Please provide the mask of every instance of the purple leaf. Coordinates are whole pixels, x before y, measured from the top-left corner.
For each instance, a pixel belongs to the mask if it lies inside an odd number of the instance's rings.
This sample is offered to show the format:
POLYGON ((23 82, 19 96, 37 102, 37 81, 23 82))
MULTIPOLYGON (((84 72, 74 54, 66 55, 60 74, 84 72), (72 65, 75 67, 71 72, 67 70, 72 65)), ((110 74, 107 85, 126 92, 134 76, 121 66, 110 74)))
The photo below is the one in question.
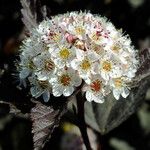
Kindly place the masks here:
POLYGON ((30 116, 33 124, 32 125, 32 133, 34 134, 33 137, 34 146, 34 150, 39 150, 43 148, 45 144, 46 141, 50 138, 53 131, 55 127, 57 127, 59 123, 59 121, 61 117, 64 113, 66 109, 64 106, 62 109, 54 110, 52 107, 41 104, 43 103, 37 102, 36 101, 36 105, 31 110, 30 116))
POLYGON ((46 6, 41 6, 40 0, 20 0, 21 3, 23 8, 21 9, 22 15, 22 17, 23 15, 22 20, 25 26, 29 32, 38 25, 39 21, 40 22, 47 17, 47 10, 46 6))

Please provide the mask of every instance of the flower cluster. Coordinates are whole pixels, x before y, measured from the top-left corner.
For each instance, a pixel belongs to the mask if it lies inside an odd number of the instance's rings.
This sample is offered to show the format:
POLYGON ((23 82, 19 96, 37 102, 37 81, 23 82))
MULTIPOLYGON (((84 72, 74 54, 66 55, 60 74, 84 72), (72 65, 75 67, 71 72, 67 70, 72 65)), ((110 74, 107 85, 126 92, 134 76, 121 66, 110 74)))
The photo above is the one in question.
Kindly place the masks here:
POLYGON ((118 101, 121 94, 125 99, 129 94, 130 88, 128 84, 135 75, 138 65, 137 52, 131 44, 131 41, 128 35, 123 35, 121 31, 116 29, 107 19, 90 13, 74 12, 53 17, 52 19, 44 20, 37 28, 33 29, 31 36, 24 40, 21 50, 20 59, 21 59, 20 66, 20 80, 28 80, 31 86, 30 90, 33 97, 37 98, 42 95, 45 102, 48 101, 51 93, 56 97, 63 95, 67 97, 71 95, 82 83, 84 83, 83 90, 85 93, 87 101, 94 101, 99 103, 103 102, 105 97, 112 91, 114 96, 118 101))

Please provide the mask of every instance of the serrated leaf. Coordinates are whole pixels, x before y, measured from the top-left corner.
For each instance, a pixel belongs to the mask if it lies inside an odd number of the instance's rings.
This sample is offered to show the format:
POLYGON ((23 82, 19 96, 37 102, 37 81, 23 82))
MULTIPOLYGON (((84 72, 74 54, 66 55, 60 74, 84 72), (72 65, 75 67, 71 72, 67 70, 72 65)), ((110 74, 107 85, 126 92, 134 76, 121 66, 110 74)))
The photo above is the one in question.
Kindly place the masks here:
POLYGON ((140 76, 148 73, 149 71, 150 73, 150 48, 146 48, 148 49, 141 50, 139 56, 140 54, 140 66, 136 74, 138 76, 140 76))
POLYGON ((22 19, 23 22, 29 32, 38 25, 39 21, 40 22, 47 17, 47 10, 46 6, 41 6, 41 4, 39 0, 20 0, 21 3, 23 8, 21 10, 23 16, 22 19))
POLYGON ((37 26, 37 23, 36 18, 37 20, 37 14, 32 12, 31 10, 32 9, 30 8, 35 6, 31 6, 31 1, 29 0, 22 0, 20 1, 21 3, 23 8, 21 10, 23 16, 22 20, 29 32, 30 30, 31 32, 31 29, 37 26))
POLYGON ((8 112, 11 114, 18 114, 22 112, 16 107, 16 106, 9 102, 1 101, 0 100, 0 105, 7 105, 9 110, 8 112))
POLYGON ((36 101, 36 105, 31 110, 30 116, 32 121, 32 128, 33 138, 34 146, 34 150, 39 150, 43 148, 45 144, 46 141, 50 138, 53 131, 55 127, 57 127, 59 123, 59 121, 61 117, 64 113, 65 111, 65 107, 64 107, 61 109, 54 110, 52 107, 41 104, 43 103, 37 102, 36 101))

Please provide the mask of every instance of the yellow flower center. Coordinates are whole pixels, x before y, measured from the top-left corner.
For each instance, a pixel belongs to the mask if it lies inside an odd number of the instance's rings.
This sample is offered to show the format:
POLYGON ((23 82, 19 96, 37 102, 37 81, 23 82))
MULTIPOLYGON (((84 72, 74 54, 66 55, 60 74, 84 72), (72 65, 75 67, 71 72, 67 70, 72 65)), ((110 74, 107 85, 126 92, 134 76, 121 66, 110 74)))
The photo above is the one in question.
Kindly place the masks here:
POLYGON ((103 71, 104 70, 108 72, 111 71, 112 67, 111 63, 108 61, 104 61, 102 64, 103 71))
POLYGON ((93 81, 91 85, 90 86, 92 91, 96 92, 100 91, 102 86, 101 85, 101 81, 97 79, 98 80, 93 81))
POLYGON ((62 59, 68 59, 70 55, 70 53, 69 49, 65 48, 64 48, 60 50, 59 54, 62 59))
POLYGON ((120 51, 120 47, 116 45, 115 44, 112 48, 112 52, 113 51, 117 53, 120 51))
POLYGON ((116 78, 114 82, 115 86, 115 87, 120 88, 122 85, 122 79, 121 78, 117 78, 117 80, 116 78))
POLYGON ((45 63, 45 70, 50 71, 52 71, 53 70, 55 66, 54 67, 54 62, 50 60, 47 60, 45 63))
POLYGON ((75 30, 76 34, 81 35, 85 33, 85 29, 82 28, 84 27, 76 27, 75 30))
POLYGON ((70 84, 71 80, 70 76, 67 74, 63 74, 60 78, 60 83, 64 86, 68 86, 70 84))
POLYGON ((90 61, 88 59, 84 59, 80 65, 80 66, 82 69, 83 70, 89 70, 91 66, 90 61))

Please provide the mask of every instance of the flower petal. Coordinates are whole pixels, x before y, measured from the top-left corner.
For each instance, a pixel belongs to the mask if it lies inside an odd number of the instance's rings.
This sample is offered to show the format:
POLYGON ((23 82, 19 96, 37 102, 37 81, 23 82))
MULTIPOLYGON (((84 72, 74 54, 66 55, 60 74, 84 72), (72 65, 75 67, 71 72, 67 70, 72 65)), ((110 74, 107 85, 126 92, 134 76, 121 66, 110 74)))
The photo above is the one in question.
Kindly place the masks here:
POLYGON ((92 100, 92 93, 90 91, 86 91, 86 94, 85 94, 87 101, 91 102, 92 100))
POLYGON ((101 74, 102 78, 106 80, 109 80, 109 76, 108 73, 106 73, 102 71, 101 74))
POLYGON ((55 97, 58 97, 62 95, 63 91, 63 90, 62 86, 57 85, 53 87, 52 92, 55 97))
POLYGON ((76 50, 76 55, 77 59, 82 61, 84 58, 84 51, 77 49, 76 50))
POLYGON ((82 80, 79 76, 75 76, 73 80, 74 80, 74 81, 73 85, 77 87, 81 85, 82 81, 82 80))
POLYGON ((93 97, 94 102, 99 103, 103 103, 104 102, 104 98, 101 94, 96 96, 94 94, 93 97))
POLYGON ((26 68, 25 68, 20 72, 19 76, 21 79, 25 79, 28 75, 29 77, 30 71, 30 69, 26 68))
POLYGON ((48 102, 50 98, 50 93, 47 89, 42 95, 44 102, 48 102))
POLYGON ((63 95, 67 97, 68 96, 69 96, 73 93, 74 89, 73 87, 66 87, 63 92, 63 95))
POLYGON ((121 92, 122 97, 126 98, 129 94, 130 92, 127 87, 124 87, 122 93, 121 92))
POLYGON ((42 95, 43 92, 42 89, 38 88, 40 87, 34 86, 30 88, 31 95, 36 98, 42 95))
POLYGON ((78 70, 78 67, 80 63, 77 59, 73 59, 75 60, 71 61, 71 66, 73 69, 78 70))
POLYGON ((113 89, 113 94, 116 100, 119 100, 120 96, 120 91, 117 89, 113 89))

